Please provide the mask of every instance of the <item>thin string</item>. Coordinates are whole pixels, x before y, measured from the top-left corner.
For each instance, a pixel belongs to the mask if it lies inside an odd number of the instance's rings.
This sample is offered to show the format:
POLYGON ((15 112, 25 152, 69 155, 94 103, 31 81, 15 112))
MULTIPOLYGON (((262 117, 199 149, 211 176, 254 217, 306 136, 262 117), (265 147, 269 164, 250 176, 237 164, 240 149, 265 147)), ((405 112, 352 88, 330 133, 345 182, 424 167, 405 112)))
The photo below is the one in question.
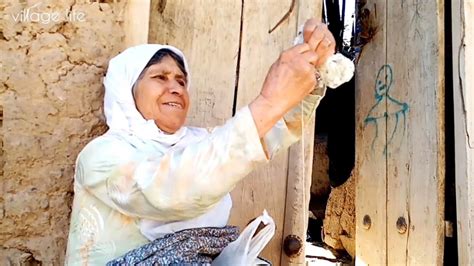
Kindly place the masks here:
MULTIPOLYGON (((301 146, 302 158, 303 163, 302 163, 303 191, 303 208, 307 208, 307 210, 305 211, 309 211, 309 206, 306 206, 306 196, 307 198, 306 191, 306 185, 305 164, 305 129, 304 116, 303 101, 300 102, 301 114, 301 125, 302 131, 301 142, 302 148, 301 146)), ((303 218, 303 225, 302 229, 306 228, 305 223, 306 225, 306 214, 303 218)), ((302 212, 305 213, 307 213, 306 212, 302 212)))
MULTIPOLYGON (((305 208, 305 212, 302 213, 306 214, 308 210, 309 212, 309 206, 306 206, 306 170, 305 149, 305 129, 304 116, 303 101, 300 102, 301 112, 301 160, 304 162, 301 164, 303 168, 301 172, 303 176, 303 192, 302 190, 303 196, 303 208, 305 208)), ((304 216, 302 220, 302 228, 305 233, 306 233, 306 219, 307 215, 304 216)))

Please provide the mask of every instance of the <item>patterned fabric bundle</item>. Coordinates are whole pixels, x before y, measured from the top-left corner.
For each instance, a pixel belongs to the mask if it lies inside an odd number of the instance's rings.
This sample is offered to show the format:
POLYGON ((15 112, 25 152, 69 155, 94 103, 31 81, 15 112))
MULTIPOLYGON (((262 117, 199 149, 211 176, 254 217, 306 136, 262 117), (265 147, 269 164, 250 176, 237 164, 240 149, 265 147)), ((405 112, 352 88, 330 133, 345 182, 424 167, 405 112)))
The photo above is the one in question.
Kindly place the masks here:
POLYGON ((123 256, 107 263, 107 266, 138 265, 209 265, 216 256, 231 242, 236 240, 239 235, 239 229, 234 226, 227 226, 222 228, 212 227, 188 229, 167 235, 162 238, 157 239, 143 246, 133 250, 127 253, 123 256))

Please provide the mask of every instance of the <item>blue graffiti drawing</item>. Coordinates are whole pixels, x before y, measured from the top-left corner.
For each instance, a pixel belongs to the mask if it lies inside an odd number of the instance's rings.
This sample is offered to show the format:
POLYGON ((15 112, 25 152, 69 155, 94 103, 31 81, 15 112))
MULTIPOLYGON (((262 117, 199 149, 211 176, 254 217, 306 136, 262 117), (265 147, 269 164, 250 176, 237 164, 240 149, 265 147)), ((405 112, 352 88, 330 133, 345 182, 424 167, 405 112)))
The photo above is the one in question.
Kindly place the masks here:
POLYGON ((395 99, 388 94, 393 83, 393 71, 391 65, 384 65, 379 69, 375 83, 375 99, 376 101, 374 105, 370 110, 364 121, 364 125, 374 124, 375 128, 375 135, 372 144, 372 149, 374 149, 375 143, 378 137, 379 125, 380 120, 384 118, 387 123, 389 119, 395 119, 393 129, 389 130, 387 127, 387 140, 385 144, 383 153, 386 155, 387 149, 391 143, 396 133, 399 126, 400 119, 403 119, 403 136, 405 135, 406 127, 406 116, 409 110, 409 107, 407 103, 403 103, 395 99))

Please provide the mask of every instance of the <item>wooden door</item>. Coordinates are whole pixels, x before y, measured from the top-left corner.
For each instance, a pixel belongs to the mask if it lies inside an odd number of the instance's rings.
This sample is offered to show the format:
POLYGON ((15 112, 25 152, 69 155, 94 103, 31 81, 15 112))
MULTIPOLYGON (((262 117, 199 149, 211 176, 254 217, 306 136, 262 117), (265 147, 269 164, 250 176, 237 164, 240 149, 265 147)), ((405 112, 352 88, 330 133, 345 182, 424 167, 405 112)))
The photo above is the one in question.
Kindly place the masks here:
POLYGON ((452 0, 453 68, 454 123, 455 151, 455 170, 457 222, 458 251, 459 265, 474 265, 474 178, 474 79, 473 75, 474 71, 474 65, 472 61, 474 57, 474 1, 470 0, 452 0))
MULTIPOLYGON (((182 0, 167 1, 161 0, 152 0, 150 8, 150 26, 149 43, 173 44, 183 50, 189 60, 192 75, 191 106, 189 122, 190 125, 206 127, 222 124, 233 115, 234 111, 250 103, 258 94, 270 65, 277 59, 281 51, 290 47, 296 35, 297 29, 309 17, 321 17, 321 0, 282 1, 276 0, 254 1, 244 1, 226 0, 220 1, 200 0, 196 1, 182 0), (289 16, 273 31, 269 32, 290 10, 289 16)), ((239 225, 242 229, 253 218, 260 215, 265 208, 276 222, 276 234, 264 251, 262 256, 272 261, 274 265, 304 262, 304 252, 292 258, 282 255, 282 243, 285 235, 298 235, 304 242, 306 235, 312 155, 314 120, 303 142, 296 144, 288 151, 282 152, 269 164, 256 169, 231 192, 234 204, 230 224, 239 225)))
POLYGON ((356 197, 356 259, 358 264, 383 265, 388 264, 399 265, 410 264, 439 265, 443 263, 442 259, 444 238, 444 18, 444 1, 404 1, 368 0, 364 8, 362 20, 365 26, 373 29, 365 32, 363 36, 375 35, 363 49, 357 68, 356 99, 357 132, 356 137, 356 174, 357 178, 356 197))

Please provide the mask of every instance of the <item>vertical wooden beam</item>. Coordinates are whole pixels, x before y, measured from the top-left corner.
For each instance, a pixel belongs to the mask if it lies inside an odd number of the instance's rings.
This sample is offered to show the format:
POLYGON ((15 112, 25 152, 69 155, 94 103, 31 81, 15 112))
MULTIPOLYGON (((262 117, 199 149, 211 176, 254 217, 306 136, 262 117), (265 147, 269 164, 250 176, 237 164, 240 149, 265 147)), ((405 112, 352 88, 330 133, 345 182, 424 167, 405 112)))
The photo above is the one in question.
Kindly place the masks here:
MULTIPOLYGON (((285 215, 283 231, 283 241, 286 236, 293 235, 300 237, 303 243, 302 252, 298 255, 294 257, 288 257, 282 249, 281 265, 300 265, 305 263, 305 255, 304 242, 305 244, 308 222, 310 193, 312 177, 315 122, 314 119, 303 126, 307 129, 303 133, 303 139, 290 147, 289 156, 289 162, 287 186, 285 209, 285 215)), ((322 0, 313 1, 307 0, 297 1, 294 13, 297 12, 297 28, 304 24, 307 19, 312 18, 316 18, 321 19, 322 9, 322 0)))
POLYGON ((400 265, 442 265, 444 248, 444 189, 445 167, 444 114, 444 0, 435 1, 387 1, 387 63, 390 69, 387 78, 386 108, 387 112, 387 195, 387 264, 400 265))
MULTIPOLYGON (((219 125, 223 123, 232 116, 238 52, 239 46, 241 1, 225 0, 210 4, 208 0, 198 0, 194 1, 180 0, 169 1, 153 0, 151 7, 150 34, 149 43, 170 44, 182 49, 188 60, 191 71, 191 83, 190 94, 191 104, 187 124, 192 126, 209 127, 219 125)), ((240 204, 237 200, 236 205, 240 204)))
POLYGON ((474 155, 474 64, 471 59, 474 58, 474 1, 470 0, 452 0, 452 23, 453 45, 453 82, 455 137, 455 156, 457 227, 459 265, 474 265, 474 155))
MULTIPOLYGON (((271 65, 278 57, 281 51, 290 47, 296 34, 297 20, 295 14, 296 10, 271 33, 268 33, 290 8, 291 1, 268 0, 266 1, 244 1, 242 17, 243 21, 241 46, 240 65, 238 80, 237 108, 246 105, 257 96, 260 91, 267 72, 271 65)), ((274 218, 277 229, 275 235, 263 252, 262 256, 271 260, 274 265, 279 265, 281 258, 281 249, 283 228, 285 212, 285 204, 288 170, 288 152, 281 152, 268 164, 257 169, 239 184, 232 193, 235 204, 231 217, 231 222, 244 227, 248 221, 261 213, 263 209, 267 209, 270 215, 274 218)))
POLYGON ((124 43, 126 48, 130 47, 135 45, 148 43, 149 26, 150 10, 150 0, 142 0, 138 1, 126 1, 124 25, 125 37, 124 43))
POLYGON ((356 265, 387 265, 386 224, 386 198, 387 175, 385 150, 386 144, 386 122, 384 118, 386 99, 380 97, 379 95, 384 83, 387 70, 386 65, 386 0, 368 0, 363 9, 364 17, 361 17, 365 31, 361 34, 370 41, 363 47, 357 67, 356 80, 356 163, 355 167, 356 189, 356 265))
POLYGON ((362 17, 365 29, 373 28, 378 30, 363 33, 377 32, 375 37, 364 47, 358 67, 356 100, 357 104, 357 154, 356 175, 358 179, 356 191, 356 217, 357 243, 356 251, 358 264, 441 264, 444 240, 444 177, 445 173, 444 146, 444 1, 393 2, 387 1, 368 1, 365 7, 374 16, 362 17), (371 83, 374 88, 371 95, 366 91, 371 83))

